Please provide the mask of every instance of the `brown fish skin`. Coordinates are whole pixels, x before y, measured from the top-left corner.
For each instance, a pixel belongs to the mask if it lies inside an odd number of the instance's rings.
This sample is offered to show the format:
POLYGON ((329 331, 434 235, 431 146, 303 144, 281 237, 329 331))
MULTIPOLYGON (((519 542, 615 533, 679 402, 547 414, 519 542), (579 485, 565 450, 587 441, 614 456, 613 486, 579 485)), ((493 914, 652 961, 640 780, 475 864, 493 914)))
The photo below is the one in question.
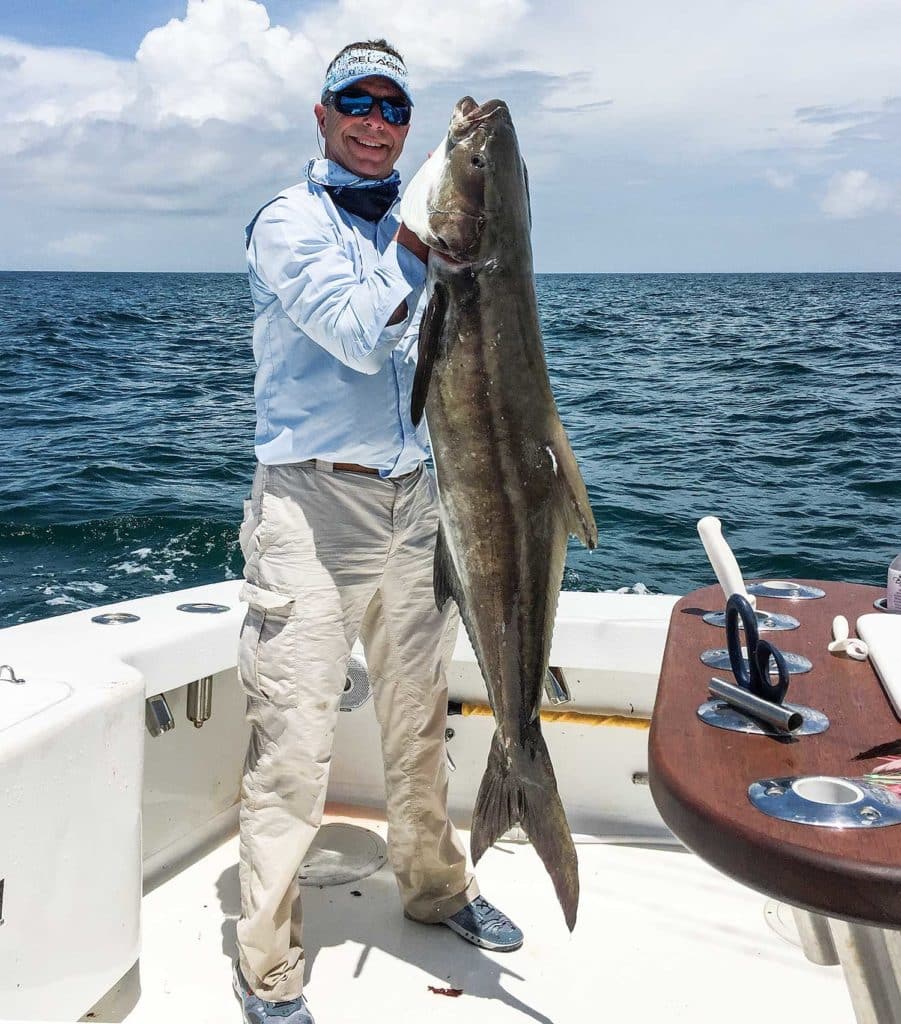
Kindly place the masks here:
POLYGON ((414 421, 426 411, 439 487, 441 523, 435 557, 435 601, 456 600, 484 677, 497 726, 474 811, 471 839, 473 863, 510 827, 521 824, 550 874, 570 930, 575 924, 579 889, 577 856, 540 725, 539 713, 569 533, 577 535, 590 549, 597 545, 597 532, 587 493, 552 397, 540 331, 532 263, 527 177, 507 106, 497 99, 480 106, 467 96, 457 104, 451 123, 443 173, 429 210, 429 304, 423 318, 413 402, 414 421))

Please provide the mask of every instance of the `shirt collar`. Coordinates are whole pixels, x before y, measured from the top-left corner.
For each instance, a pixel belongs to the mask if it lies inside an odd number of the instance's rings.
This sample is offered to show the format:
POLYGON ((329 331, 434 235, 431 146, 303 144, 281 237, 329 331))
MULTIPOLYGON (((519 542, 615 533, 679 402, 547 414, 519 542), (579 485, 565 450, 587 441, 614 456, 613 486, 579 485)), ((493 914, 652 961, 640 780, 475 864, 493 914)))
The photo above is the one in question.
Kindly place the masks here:
POLYGON ((400 183, 400 175, 396 169, 388 177, 381 179, 368 179, 357 176, 339 164, 326 158, 318 158, 310 161, 306 170, 308 179, 313 183, 325 187, 357 188, 362 189, 378 187, 400 183))

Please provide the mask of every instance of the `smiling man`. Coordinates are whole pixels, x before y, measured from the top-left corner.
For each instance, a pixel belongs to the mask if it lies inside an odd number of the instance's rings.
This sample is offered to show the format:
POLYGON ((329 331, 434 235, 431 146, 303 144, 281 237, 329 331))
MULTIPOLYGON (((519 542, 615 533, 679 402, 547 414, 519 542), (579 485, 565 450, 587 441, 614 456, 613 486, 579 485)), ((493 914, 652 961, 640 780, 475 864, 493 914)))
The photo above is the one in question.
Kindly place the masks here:
POLYGON ((383 39, 350 44, 331 61, 315 115, 325 143, 325 158, 310 160, 303 179, 267 203, 250 222, 246 237, 254 326, 257 468, 241 531, 247 609, 237 658, 252 731, 241 792, 240 873, 242 904, 234 982, 247 1024, 312 1024, 305 998, 299 870, 322 819, 333 739, 351 648, 358 636, 363 641, 382 741, 387 799, 388 850, 406 916, 423 923, 447 925, 467 940, 490 950, 513 950, 523 942, 520 930, 480 895, 456 831, 448 819, 445 732, 447 701, 446 671, 459 622, 452 601, 439 613, 433 596, 432 561, 438 523, 435 484, 423 466, 428 450, 424 424, 413 426, 410 411, 415 362, 416 308, 424 286, 428 250, 401 224, 395 211, 400 181, 395 168, 408 134, 413 104, 403 60, 383 39))

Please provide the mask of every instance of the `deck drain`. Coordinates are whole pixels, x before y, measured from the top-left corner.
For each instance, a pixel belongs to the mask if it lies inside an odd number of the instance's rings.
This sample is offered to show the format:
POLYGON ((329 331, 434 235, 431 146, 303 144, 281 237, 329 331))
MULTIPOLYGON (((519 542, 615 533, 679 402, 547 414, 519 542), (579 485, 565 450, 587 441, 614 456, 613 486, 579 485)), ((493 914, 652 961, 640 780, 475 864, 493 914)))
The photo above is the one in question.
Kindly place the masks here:
POLYGON ((328 886, 344 884, 364 878, 374 873, 387 861, 387 848, 383 839, 372 830, 346 823, 328 823, 320 828, 300 870, 298 881, 301 886, 328 886))

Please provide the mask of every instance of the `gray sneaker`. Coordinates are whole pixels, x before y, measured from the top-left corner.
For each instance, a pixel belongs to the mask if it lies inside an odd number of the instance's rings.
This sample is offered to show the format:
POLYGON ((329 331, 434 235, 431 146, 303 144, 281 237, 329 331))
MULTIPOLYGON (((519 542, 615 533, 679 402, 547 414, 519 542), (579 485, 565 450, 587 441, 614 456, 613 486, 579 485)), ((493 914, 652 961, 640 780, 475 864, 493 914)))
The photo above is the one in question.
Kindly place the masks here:
POLYGON ((514 923, 482 896, 478 896, 464 908, 442 922, 468 941, 482 948, 495 951, 512 951, 519 948, 523 942, 523 933, 514 923))
POLYGON ((273 1002, 262 1000, 254 994, 248 985, 241 971, 237 961, 233 965, 233 986, 236 994, 242 1003, 243 1017, 245 1024, 311 1024, 315 1023, 303 996, 294 1000, 273 1002))

